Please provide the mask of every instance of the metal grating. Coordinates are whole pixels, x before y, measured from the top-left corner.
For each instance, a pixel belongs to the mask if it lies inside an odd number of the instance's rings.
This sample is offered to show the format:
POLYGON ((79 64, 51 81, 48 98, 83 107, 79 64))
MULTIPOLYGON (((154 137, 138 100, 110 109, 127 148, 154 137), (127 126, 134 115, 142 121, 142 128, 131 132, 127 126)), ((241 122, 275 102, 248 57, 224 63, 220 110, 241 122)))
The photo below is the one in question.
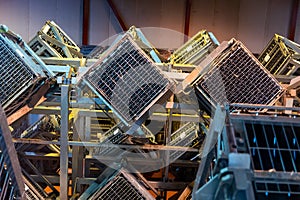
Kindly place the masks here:
POLYGON ((298 141, 299 137, 296 133, 300 131, 300 126, 296 124, 254 124, 250 122, 246 122, 244 123, 248 144, 248 146, 252 156, 253 162, 253 168, 256 170, 263 170, 267 171, 273 169, 276 171, 292 171, 296 172, 300 171, 300 156, 299 145, 298 141), (299 157, 299 159, 296 158, 299 157))
MULTIPOLYGON (((198 129, 197 124, 192 122, 189 122, 187 123, 181 127, 171 135, 171 140, 169 144, 168 145, 172 146, 191 147, 192 147, 198 144, 198 129)), ((170 151, 170 160, 173 161, 177 159, 185 153, 182 151, 170 151)))
POLYGON ((283 94, 283 88, 279 83, 258 61, 240 41, 232 40, 229 44, 228 48, 221 52, 214 60, 210 62, 207 68, 202 71, 208 71, 202 75, 195 84, 198 91, 203 92, 213 100, 214 104, 218 103, 222 105, 225 103, 238 103, 261 104, 271 105, 283 94))
MULTIPOLYGON (((109 130, 102 135, 100 139, 101 144, 122 144, 128 139, 129 135, 125 134, 124 131, 119 128, 123 126, 122 123, 118 123, 109 130)), ((117 147, 114 147, 103 146, 99 147, 96 147, 92 148, 92 155, 96 157, 99 156, 111 156, 116 157, 114 156, 119 156, 124 153, 124 150, 117 147)), ((148 129, 143 125, 137 130, 132 134, 138 138, 138 137, 142 137, 155 140, 155 136, 151 133, 149 129, 148 129)))
POLYGON ((207 32, 206 30, 203 30, 199 32, 183 45, 174 52, 171 57, 171 61, 172 63, 185 64, 191 64, 198 65, 205 57, 207 55, 214 49, 218 46, 219 43, 212 33, 207 32))
POLYGON ((33 178, 27 178, 24 173, 23 180, 25 187, 25 195, 26 199, 31 200, 42 200, 47 199, 49 198, 45 191, 35 182, 31 179, 33 178))
POLYGON ((271 121, 268 116, 263 117, 258 120, 253 120, 253 116, 244 117, 241 119, 237 116, 231 120, 234 126, 236 135, 244 139, 246 147, 246 152, 251 155, 252 164, 252 168, 254 172, 254 180, 253 184, 255 189, 257 198, 262 199, 271 198, 275 195, 276 196, 281 199, 287 199, 299 196, 300 194, 300 181, 298 177, 300 168, 300 135, 298 134, 300 130, 300 124, 298 119, 291 119, 285 120, 283 116, 271 121))
POLYGON ((110 48, 102 58, 96 63, 91 68, 83 78, 89 83, 96 93, 106 101, 108 106, 109 106, 117 113, 124 123, 128 124, 137 120, 160 98, 165 95, 172 85, 171 81, 163 75, 153 62, 147 56, 135 43, 127 33, 120 41, 110 48))
MULTIPOLYGON (((150 200, 154 199, 151 195, 141 183, 137 181, 135 177, 132 175, 121 170, 121 171, 108 179, 110 179, 107 183, 105 179, 104 182, 99 184, 99 185, 103 185, 88 199, 92 200, 94 199, 113 200, 150 200)), ((105 177, 106 179, 109 177, 105 177)))
POLYGON ((117 176, 111 181, 106 189, 98 193, 100 194, 96 196, 96 199, 100 199, 107 200, 111 199, 112 200, 134 200, 132 199, 141 200, 146 199, 133 187, 132 186, 125 178, 121 176, 117 176))
MULTIPOLYGON (((128 135, 124 134, 118 127, 118 125, 116 125, 113 127, 103 135, 100 139, 101 144, 120 144, 125 141, 128 137, 128 135)), ((121 148, 107 147, 94 147, 92 150, 92 155, 95 156, 112 156, 114 157, 121 154, 124 150, 120 149, 121 148)))
POLYGON ((1 54, 0 61, 0 77, 1 75, 0 84, 0 102, 3 106, 5 108, 14 100, 18 98, 23 92, 31 86, 41 77, 46 75, 40 70, 38 70, 33 61, 29 62, 30 58, 21 50, 23 49, 18 48, 4 36, 0 34, 0 56, 1 54))
POLYGON ((271 73, 275 75, 300 75, 299 66, 299 62, 296 61, 300 59, 293 58, 295 55, 299 55, 300 50, 299 45, 296 44, 279 35, 275 34, 273 38, 270 40, 268 44, 258 57, 258 59, 263 65, 271 73), (298 49, 298 52, 297 52, 293 49, 298 49))

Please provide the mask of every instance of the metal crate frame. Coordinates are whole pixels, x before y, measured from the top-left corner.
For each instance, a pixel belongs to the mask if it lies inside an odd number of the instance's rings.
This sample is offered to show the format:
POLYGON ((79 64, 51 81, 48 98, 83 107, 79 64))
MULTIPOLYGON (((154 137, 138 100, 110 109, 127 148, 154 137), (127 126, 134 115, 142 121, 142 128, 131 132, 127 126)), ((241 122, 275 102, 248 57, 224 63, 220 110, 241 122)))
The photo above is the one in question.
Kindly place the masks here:
POLYGON ((37 34, 34 38, 29 41, 28 44, 30 47, 38 56, 43 57, 63 57, 53 48, 45 41, 41 38, 41 35, 37 34))
POLYGON ((193 70, 186 78, 181 85, 178 86, 177 91, 181 91, 190 86, 194 86, 199 99, 199 103, 204 105, 205 109, 209 112, 214 109, 217 103, 221 105, 228 103, 238 103, 259 104, 272 105, 280 98, 284 91, 284 89, 271 73, 269 73, 248 49, 241 42, 236 40, 234 38, 228 42, 224 42, 218 47, 200 63, 198 67, 193 70))
POLYGON ((42 57, 51 57, 72 58, 81 58, 83 57, 81 53, 80 54, 80 49, 72 39, 53 21, 47 21, 41 29, 33 39, 29 41, 28 45, 36 52, 36 54, 42 57))
POLYGON ((23 180, 25 187, 25 195, 26 199, 31 200, 41 200, 48 199, 49 197, 43 189, 37 183, 32 180, 32 178, 29 178, 23 175, 23 180))
MULTIPOLYGON (((118 124, 114 126, 103 135, 100 139, 100 143, 103 144, 116 144, 114 145, 122 144, 128 137, 129 136, 125 134, 119 129, 118 124)), ((111 147, 95 147, 91 149, 91 152, 93 157, 104 156, 110 156, 114 157, 117 155, 121 155, 123 151, 123 150, 120 149, 116 147, 117 148, 111 147)))
POLYGON ((9 39, 3 34, 0 34, 0 38, 1 64, 1 84, 0 82, 1 90, 1 102, 5 110, 10 105, 29 89, 38 84, 42 80, 47 78, 47 75, 43 71, 25 52, 20 46, 9 39))
POLYGON ((169 95, 174 83, 167 77, 166 77, 156 65, 134 41, 129 34, 124 34, 122 38, 107 50, 103 56, 83 75, 79 84, 83 81, 88 86, 92 89, 94 93, 98 95, 101 99, 127 127, 138 120, 160 99, 169 95), (136 101, 128 101, 134 97, 136 101), (122 56, 126 56, 126 58, 122 58, 122 56), (144 70, 144 74, 140 73, 144 70), (113 69, 111 65, 115 66, 113 69))
MULTIPOLYGON (((50 132, 59 127, 59 125, 58 121, 55 116, 48 115, 44 115, 43 117, 34 123, 30 126, 24 131, 18 135, 14 135, 15 138, 36 138, 40 133, 41 132, 50 132)), ((26 151, 26 147, 27 148, 31 146, 28 144, 20 143, 15 145, 17 151, 26 151)))
POLYGON ((171 63, 182 64, 190 64, 197 65, 214 49, 219 45, 218 41, 213 34, 213 33, 209 32, 206 30, 201 30, 190 39, 173 53, 170 58, 169 57, 171 63))
MULTIPOLYGON (((123 144, 128 138, 130 136, 124 133, 125 131, 120 128, 125 126, 122 123, 118 123, 109 130, 102 135, 100 139, 100 143, 103 144, 114 145, 123 144)), ((117 147, 102 146, 100 147, 94 147, 90 150, 93 158, 94 157, 99 157, 105 156, 105 157, 109 156, 114 157, 117 155, 121 157, 124 152, 125 151, 117 147)), ((143 125, 135 131, 132 135, 138 137, 142 135, 140 134, 144 135, 142 137, 154 139, 155 137, 148 128, 143 125)))
MULTIPOLYGON (((126 33, 126 34, 130 34, 133 39, 138 45, 140 48, 144 50, 144 52, 148 54, 152 59, 155 63, 161 63, 160 55, 156 48, 150 43, 142 32, 140 28, 136 28, 135 26, 131 26, 126 33)), ((97 46, 88 54, 87 58, 98 59, 104 54, 108 47, 98 46, 97 46)), ((113 42, 111 45, 113 45, 112 46, 122 38, 122 35, 119 35, 113 42)))
POLYGON ((111 169, 107 169, 98 177, 96 182, 93 183, 79 199, 87 199, 91 200, 102 199, 112 199, 125 200, 138 199, 153 200, 155 199, 141 183, 143 182, 138 181, 134 176, 128 173, 125 169, 122 168, 116 171, 111 169))
POLYGON ((131 35, 132 37, 146 53, 150 55, 148 56, 152 58, 154 62, 159 63, 161 63, 161 60, 159 56, 160 55, 156 48, 149 42, 143 33, 140 28, 136 28, 135 26, 131 26, 127 32, 127 33, 131 35))
POLYGON ((267 45, 260 54, 258 58, 258 59, 263 65, 271 73, 275 75, 300 75, 300 70, 299 72, 300 64, 300 45, 293 42, 284 37, 277 34, 276 33, 270 41, 269 41, 267 45))
POLYGON ((69 46, 70 46, 79 52, 80 50, 80 49, 77 45, 64 31, 64 30, 53 21, 48 21, 50 20, 46 21, 45 25, 41 28, 41 32, 69 46))
POLYGON ((298 119, 284 116, 278 116, 275 118, 270 119, 269 115, 261 115, 255 118, 249 114, 231 114, 230 118, 235 131, 236 138, 242 139, 246 143, 238 145, 238 151, 242 153, 248 153, 251 157, 251 164, 254 176, 253 183, 253 187, 256 193, 256 197, 261 199, 266 198, 271 198, 279 195, 283 198, 287 199, 299 196, 300 192, 300 180, 299 175, 300 167, 300 152, 299 148, 300 140, 300 136, 298 133, 300 129, 300 123, 298 119))
MULTIPOLYGON (((173 146, 192 147, 196 146, 198 143, 197 138, 198 140, 198 128, 196 123, 192 122, 189 122, 185 124, 173 133, 171 135, 171 139, 168 145, 173 146)), ((171 162, 176 160, 184 154, 186 152, 178 151, 170 151, 170 158, 171 162)))

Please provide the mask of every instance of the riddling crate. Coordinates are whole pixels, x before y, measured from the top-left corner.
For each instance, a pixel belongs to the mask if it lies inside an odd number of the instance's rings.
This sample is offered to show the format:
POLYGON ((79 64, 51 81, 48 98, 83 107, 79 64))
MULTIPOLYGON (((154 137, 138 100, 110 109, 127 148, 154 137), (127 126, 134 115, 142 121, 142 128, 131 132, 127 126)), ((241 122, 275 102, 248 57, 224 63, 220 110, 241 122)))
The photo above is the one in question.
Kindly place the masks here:
POLYGON ((300 45, 293 42, 284 37, 277 34, 275 34, 273 38, 270 40, 268 44, 258 57, 258 60, 262 63, 265 68, 275 75, 296 75, 294 76, 300 75, 300 59, 299 55, 300 51, 300 45))
POLYGON ((42 57, 51 57, 72 58, 82 58, 82 54, 80 53, 80 49, 72 39, 54 22, 52 21, 47 21, 43 27, 41 29, 36 35, 28 44, 33 51, 38 55, 42 57))
POLYGON ((171 55, 170 60, 172 63, 181 64, 190 64, 197 65, 212 51, 220 44, 212 33, 205 30, 202 30, 195 35, 182 46, 180 47, 171 55))
POLYGON ((140 119, 150 108, 153 105, 160 100, 168 97, 174 84, 172 80, 165 76, 156 65, 133 40, 129 34, 125 34, 121 39, 108 49, 105 53, 83 76, 81 80, 91 88, 104 102, 107 106, 111 108, 114 112, 125 125, 131 124, 140 119))
POLYGON ((198 66, 183 82, 183 87, 190 84, 195 87, 197 96, 198 95, 200 104, 205 104, 205 109, 210 110, 218 104, 223 105, 227 103, 237 103, 256 104, 273 105, 280 97, 284 91, 283 87, 280 84, 262 65, 248 49, 239 41, 233 39, 228 42, 224 42, 217 48, 205 59, 198 66))

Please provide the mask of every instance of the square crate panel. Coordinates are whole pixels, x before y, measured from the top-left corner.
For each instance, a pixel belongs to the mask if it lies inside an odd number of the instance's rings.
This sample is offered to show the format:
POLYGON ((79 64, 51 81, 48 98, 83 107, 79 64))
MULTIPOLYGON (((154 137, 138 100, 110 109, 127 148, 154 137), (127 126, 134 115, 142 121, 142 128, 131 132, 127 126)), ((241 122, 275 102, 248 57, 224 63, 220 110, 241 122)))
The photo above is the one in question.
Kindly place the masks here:
POLYGON ((221 50, 217 48, 213 53, 212 51, 213 56, 206 59, 199 65, 202 68, 194 84, 198 92, 202 96, 214 106, 218 103, 222 105, 225 103, 235 103, 258 104, 270 105, 274 104, 283 93, 284 89, 279 83, 261 64, 247 48, 239 41, 232 39, 225 48, 221 50))
MULTIPOLYGON (((189 147, 193 147, 197 145, 199 142, 198 132, 198 128, 197 124, 192 122, 189 122, 185 124, 173 133, 171 135, 171 140, 168 145, 173 146, 189 147)), ((170 161, 172 162, 176 160, 182 156, 185 152, 183 151, 170 151, 170 161)))
POLYGON ((251 157, 251 163, 254 176, 253 183, 257 199, 269 199, 273 197, 276 197, 280 199, 293 199, 300 196, 300 181, 299 177, 300 167, 300 133, 299 135, 300 125, 299 119, 282 116, 270 120, 270 116, 264 115, 255 118, 253 115, 242 115, 232 114, 231 119, 234 129, 236 137, 242 139, 243 143, 238 146, 238 150, 243 153, 249 153, 251 157))
POLYGON ((40 66, 36 65, 34 61, 29 57, 21 47, 9 39, 4 35, 0 34, 0 81, 0 102, 5 110, 13 101, 18 100, 18 98, 28 90, 38 83, 40 79, 47 78, 40 66))
POLYGON ((105 54, 98 62, 93 65, 87 73, 83 75, 83 79, 97 95, 103 99, 106 103, 125 124, 130 124, 139 119, 142 115, 146 113, 149 108, 162 97, 166 95, 173 85, 173 82, 163 75, 159 68, 155 64, 132 39, 127 33, 117 43, 107 50, 105 54))
POLYGON ((275 75, 300 75, 300 65, 299 61, 300 61, 299 55, 300 51, 300 45, 293 42, 282 36, 275 34, 273 38, 270 40, 268 44, 258 57, 258 59, 263 65, 271 73, 275 75))
POLYGON ((98 178, 97 182, 93 183, 79 199, 100 200, 114 199, 115 200, 153 200, 155 199, 149 192, 143 184, 139 181, 131 174, 127 173, 122 167, 120 170, 114 172, 110 169, 106 169, 98 178))
POLYGON ((202 30, 195 35, 182 46, 177 49, 172 55, 171 58, 171 62, 178 64, 191 64, 198 65, 205 57, 207 55, 217 47, 219 43, 213 34, 213 33, 202 30))

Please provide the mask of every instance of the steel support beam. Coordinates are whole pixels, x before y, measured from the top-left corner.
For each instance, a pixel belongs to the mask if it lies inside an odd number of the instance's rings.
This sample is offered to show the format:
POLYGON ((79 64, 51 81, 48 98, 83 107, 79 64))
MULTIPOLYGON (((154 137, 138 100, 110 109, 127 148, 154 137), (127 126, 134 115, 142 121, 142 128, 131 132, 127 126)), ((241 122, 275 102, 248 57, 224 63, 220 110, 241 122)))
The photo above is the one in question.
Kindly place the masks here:
POLYGON ((149 184, 153 187, 160 190, 181 190, 187 186, 187 185, 191 183, 187 182, 169 182, 153 181, 148 181, 149 184))
POLYGON ((292 4, 290 20, 289 27, 288 39, 289 39, 293 41, 294 41, 295 37, 295 33, 297 24, 297 19, 299 3, 299 0, 293 0, 292 4))
MULTIPOLYGON (((119 148, 130 149, 130 150, 135 149, 154 150, 169 151, 197 152, 199 151, 199 149, 191 147, 174 146, 162 145, 156 145, 146 144, 142 145, 126 144, 110 144, 95 142, 88 142, 76 141, 72 140, 74 141, 70 141, 67 143, 69 146, 90 147, 119 148)), ((48 145, 53 144, 59 145, 62 143, 55 141, 49 141, 37 139, 30 139, 14 138, 12 139, 13 143, 34 144, 48 145)), ((43 154, 43 156, 48 156, 45 154, 43 154)), ((55 154, 51 153, 53 154, 51 155, 57 155, 55 154)))
POLYGON ((22 161, 26 163, 33 171, 37 176, 41 178, 41 182, 43 182, 49 186, 53 192, 57 193, 58 195, 58 191, 57 190, 49 180, 44 176, 43 175, 35 166, 32 162, 27 159, 29 158, 23 158, 22 161))
POLYGON ((219 106, 217 106, 214 117, 210 125, 209 130, 209 131, 205 140, 203 149, 201 153, 201 162, 199 165, 196 177, 194 184, 192 195, 192 199, 197 199, 196 196, 198 189, 204 185, 206 180, 206 176, 208 172, 210 163, 212 161, 213 157, 213 149, 218 140, 218 138, 222 131, 225 124, 226 113, 224 109, 223 109, 219 106))
POLYGON ((69 121, 69 85, 65 84, 61 84, 61 122, 60 143, 60 151, 61 149, 60 156, 60 200, 67 200, 68 198, 68 141, 69 121))
POLYGON ((109 6, 113 12, 118 22, 121 27, 122 31, 127 31, 128 29, 123 19, 119 13, 115 5, 112 0, 107 0, 107 2, 109 5, 109 6))
MULTIPOLYGON (((17 182, 17 186, 22 199, 25 198, 24 193, 25 195, 25 190, 22 177, 21 168, 17 154, 15 147, 12 141, 11 133, 8 126, 6 116, 2 107, 0 103, 0 132, 2 135, 2 140, 1 142, 5 143, 5 146, 7 149, 6 153, 9 155, 5 158, 3 159, 9 159, 10 161, 10 165, 8 169, 12 175, 13 174, 15 177, 15 181, 17 182)), ((5 185, 1 185, 0 195, 2 193, 1 189, 2 190, 4 186, 5 185)), ((3 143, 2 146, 4 147, 3 143)), ((2 175, 6 173, 1 174, 2 175)))
MULTIPOLYGON (((73 192, 76 186, 75 184, 78 177, 81 178, 83 177, 83 164, 84 154, 83 147, 81 146, 73 146, 72 149, 72 190, 73 192)), ((77 118, 75 122, 74 121, 75 126, 73 134, 73 140, 77 141, 81 140, 80 136, 79 134, 83 132, 83 126, 81 126, 81 123, 83 119, 83 117, 79 116, 77 116, 77 118)))
POLYGON ((83 0, 83 15, 82 32, 82 44, 84 45, 88 45, 89 39, 89 29, 90 13, 90 0, 83 0))
POLYGON ((185 43, 188 39, 189 33, 190 20, 191 10, 192 0, 186 0, 185 7, 186 11, 185 9, 185 17, 184 32, 184 41, 185 43))

